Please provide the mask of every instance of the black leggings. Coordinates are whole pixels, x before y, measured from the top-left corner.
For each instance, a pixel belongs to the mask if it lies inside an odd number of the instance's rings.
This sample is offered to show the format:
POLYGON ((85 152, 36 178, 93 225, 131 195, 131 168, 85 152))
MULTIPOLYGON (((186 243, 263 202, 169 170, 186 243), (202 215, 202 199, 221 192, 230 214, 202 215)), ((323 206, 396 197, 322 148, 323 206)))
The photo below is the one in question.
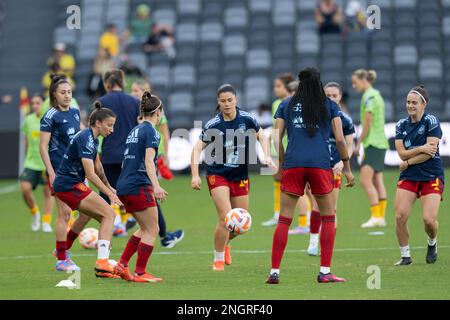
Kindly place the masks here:
POLYGON ((164 238, 166 235, 166 223, 160 206, 158 202, 157 201, 158 216, 159 234, 160 238, 164 238))

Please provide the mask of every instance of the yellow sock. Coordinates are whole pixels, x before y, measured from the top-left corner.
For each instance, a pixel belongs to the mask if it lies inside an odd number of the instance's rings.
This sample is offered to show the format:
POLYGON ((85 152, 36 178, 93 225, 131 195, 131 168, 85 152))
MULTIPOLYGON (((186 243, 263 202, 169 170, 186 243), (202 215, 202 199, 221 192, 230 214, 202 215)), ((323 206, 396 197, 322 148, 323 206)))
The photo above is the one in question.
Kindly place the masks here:
POLYGON ((308 218, 307 215, 299 215, 298 218, 298 225, 303 228, 307 227, 307 222, 308 218))
POLYGON ((43 214, 42 218, 42 222, 44 223, 51 224, 52 218, 52 214, 50 213, 46 213, 44 214, 43 214))
POLYGON ((30 211, 32 215, 35 215, 39 213, 39 210, 38 206, 36 206, 32 208, 31 207, 30 211))
POLYGON ((372 218, 380 218, 380 205, 378 204, 376 205, 374 205, 370 207, 371 214, 372 218))
POLYGON ((307 203, 307 212, 311 212, 312 210, 312 205, 310 200, 308 196, 306 197, 307 201, 306 199, 307 203))
POLYGON ((385 199, 380 199, 379 201, 380 213, 380 217, 384 219, 385 217, 386 210, 387 204, 387 200, 385 199))
POLYGON ((69 231, 71 227, 75 221, 75 219, 76 211, 71 211, 70 219, 68 225, 68 226, 69 231))
POLYGON ((125 208, 120 208, 119 210, 121 218, 121 220, 122 224, 126 224, 128 216, 127 212, 126 212, 125 208))
POLYGON ((281 192, 280 188, 281 186, 281 182, 275 181, 274 182, 274 213, 280 212, 280 202, 281 192))

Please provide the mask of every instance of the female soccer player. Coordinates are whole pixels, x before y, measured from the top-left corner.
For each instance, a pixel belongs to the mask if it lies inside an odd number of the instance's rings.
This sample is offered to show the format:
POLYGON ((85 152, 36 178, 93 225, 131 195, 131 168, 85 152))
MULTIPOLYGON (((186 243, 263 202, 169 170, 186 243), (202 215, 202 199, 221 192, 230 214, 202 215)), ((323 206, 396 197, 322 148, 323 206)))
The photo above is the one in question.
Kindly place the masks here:
POLYGON ((168 193, 159 185, 156 170, 157 155, 160 137, 155 127, 161 119, 163 106, 159 98, 145 91, 141 100, 141 113, 144 122, 134 128, 127 137, 122 171, 117 184, 117 192, 120 198, 125 205, 127 212, 131 212, 137 221, 140 227, 130 238, 122 254, 120 261, 115 267, 116 273, 120 274, 126 281, 145 282, 159 282, 163 280, 146 272, 146 267, 153 250, 155 239, 159 232, 158 221, 158 212, 155 199, 164 200, 168 193), (137 261, 134 276, 132 276, 128 268, 129 260, 137 251, 137 261))
MULTIPOLYGON (((157 168, 162 177, 166 179, 171 179, 173 176, 168 167, 168 151, 170 139, 170 135, 167 118, 162 111, 161 120, 155 127, 160 135, 160 143, 158 147, 158 159, 157 168)), ((158 215, 159 233, 162 247, 171 248, 183 239, 184 233, 182 229, 171 232, 167 232, 166 222, 160 205, 157 200, 158 215)), ((131 87, 131 95, 141 100, 144 92, 146 91, 151 92, 151 86, 146 80, 138 80, 133 83, 131 87)))
POLYGON ((417 199, 420 198, 422 205, 422 214, 426 232, 428 236, 428 248, 426 258, 428 264, 435 263, 437 259, 437 242, 438 224, 437 217, 444 187, 444 171, 439 152, 439 141, 442 137, 442 132, 439 121, 436 117, 425 112, 429 100, 429 96, 424 86, 417 86, 410 90, 407 96, 406 107, 409 116, 397 122, 395 146, 402 161, 400 165, 401 171, 397 188, 395 208, 396 208, 396 231, 401 253, 401 260, 396 263, 397 266, 408 265, 412 263, 409 245, 409 234, 407 224, 411 209, 417 199))
MULTIPOLYGON (((352 119, 341 110, 342 88, 337 82, 330 82, 325 85, 324 90, 327 97, 338 105, 340 109, 339 114, 341 119, 343 132, 347 146, 347 152, 349 156, 353 154, 353 138, 355 131, 352 119)), ((334 182, 334 188, 331 194, 334 202, 335 214, 337 209, 337 203, 342 180, 342 170, 344 165, 340 158, 338 150, 336 146, 336 141, 333 133, 331 133, 329 146, 331 157, 331 167, 333 168, 334 182)), ((321 222, 320 212, 316 201, 313 201, 313 208, 311 212, 310 227, 310 237, 309 246, 307 251, 309 255, 318 256, 318 251, 319 233, 321 222)))
MULTIPOLYGON (((55 178, 55 172, 59 167, 63 159, 64 153, 70 141, 80 129, 80 114, 79 110, 70 106, 72 95, 71 85, 65 76, 57 75, 53 75, 49 91, 50 103, 51 107, 43 116, 40 123, 40 154, 47 171, 49 185, 52 190, 55 178)), ((58 216, 56 222, 56 250, 55 254, 58 260, 55 269, 58 271, 67 271, 79 269, 66 253, 68 236, 67 229, 71 214, 71 209, 63 202, 59 198, 55 198, 58 210, 58 216)), ((80 213, 77 225, 85 225, 90 218, 80 213)))
POLYGON ((354 185, 354 178, 350 168, 348 155, 339 112, 339 108, 336 104, 326 97, 320 79, 320 72, 314 68, 307 68, 300 71, 298 90, 290 100, 286 100, 281 104, 275 115, 279 132, 279 136, 276 142, 279 151, 280 161, 283 165, 282 169, 281 194, 281 209, 279 221, 273 237, 272 258, 272 269, 266 283, 271 284, 278 284, 281 260, 287 243, 289 228, 298 198, 304 194, 306 182, 310 185, 312 193, 315 197, 320 210, 322 224, 320 241, 322 250, 320 271, 317 282, 342 282, 346 280, 335 276, 330 271, 335 235, 335 219, 333 195, 333 175, 330 162, 329 139, 332 129, 336 140, 336 144, 340 157, 344 164, 344 173, 349 187, 354 185), (286 153, 281 141, 286 130, 289 138, 286 153))
POLYGON ((191 185, 193 189, 200 190, 201 184, 201 179, 199 175, 199 162, 201 151, 208 146, 205 159, 207 166, 207 180, 211 196, 217 209, 218 219, 215 232, 215 252, 213 270, 218 271, 224 271, 224 264, 231 265, 231 259, 229 242, 236 236, 227 230, 224 221, 226 213, 233 208, 239 208, 248 209, 250 183, 248 177, 248 166, 250 157, 249 150, 251 139, 257 138, 263 149, 265 159, 263 164, 275 167, 269 154, 267 140, 258 123, 251 115, 237 107, 237 98, 235 88, 229 84, 223 84, 217 91, 218 105, 216 109, 218 114, 205 125, 199 139, 192 150, 191 161, 192 178, 191 185))
POLYGON ((115 278, 113 267, 109 262, 110 244, 112 234, 115 214, 113 209, 109 206, 107 202, 85 185, 85 179, 92 183, 102 192, 108 196, 112 203, 123 205, 105 177, 104 171, 97 153, 99 136, 106 137, 112 133, 116 118, 115 114, 109 109, 101 107, 100 103, 95 103, 96 108, 91 114, 89 120, 89 127, 83 130, 74 136, 65 152, 64 156, 58 169, 53 185, 56 197, 70 208, 95 219, 100 223, 98 246, 98 256, 95 267, 95 273, 97 277, 115 278))
MULTIPOLYGON (((273 88, 274 94, 277 98, 272 105, 272 115, 274 115, 281 102, 291 96, 296 90, 292 90, 289 86, 294 80, 294 76, 288 72, 284 74, 281 74, 275 79, 273 88)), ((263 226, 273 226, 277 224, 280 210, 280 187, 281 175, 276 174, 273 176, 274 180, 274 214, 272 218, 262 223, 263 226)), ((307 197, 305 196, 300 198, 298 206, 299 210, 299 223, 298 227, 291 230, 291 234, 300 234, 308 232, 307 223, 307 197)), ((275 140, 276 124, 274 120, 271 136, 271 141, 275 140)), ((274 159, 277 158, 277 151, 271 147, 271 154, 274 159)), ((286 135, 283 139, 284 146, 288 145, 286 135)))
POLYGON ((45 166, 40 156, 39 148, 41 109, 44 98, 40 95, 33 95, 31 98, 31 104, 32 112, 25 117, 22 127, 22 131, 25 136, 25 144, 26 154, 25 158, 24 169, 19 178, 22 192, 24 200, 33 216, 33 219, 31 227, 32 231, 37 231, 41 228, 40 219, 41 217, 39 208, 33 196, 33 192, 40 183, 43 187, 44 201, 44 213, 42 217, 42 232, 52 232, 51 224, 53 204, 50 188, 47 182, 47 178, 45 174, 45 166))
POLYGON ((358 156, 360 151, 361 143, 364 147, 364 158, 361 166, 360 181, 368 197, 371 208, 371 218, 366 222, 362 224, 362 228, 382 227, 386 227, 385 214, 387 204, 386 199, 386 190, 383 179, 384 160, 386 152, 388 148, 388 141, 385 135, 384 129, 385 125, 385 110, 384 101, 379 91, 373 88, 372 86, 376 79, 376 72, 373 70, 357 69, 352 76, 352 86, 358 92, 362 92, 360 119, 362 126, 362 131, 357 141, 354 152, 358 156))

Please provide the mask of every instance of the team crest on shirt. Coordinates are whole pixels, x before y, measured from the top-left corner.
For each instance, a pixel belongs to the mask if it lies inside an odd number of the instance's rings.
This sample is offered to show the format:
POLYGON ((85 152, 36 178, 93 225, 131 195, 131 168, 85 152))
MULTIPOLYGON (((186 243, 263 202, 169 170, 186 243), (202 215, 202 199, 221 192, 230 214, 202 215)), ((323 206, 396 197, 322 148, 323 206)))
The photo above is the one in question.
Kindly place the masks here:
POLYGON ((70 137, 75 134, 75 128, 71 127, 73 128, 69 128, 66 133, 68 133, 66 134, 70 137))
POLYGON ((424 134, 425 130, 425 126, 423 125, 419 128, 418 133, 420 135, 424 134))
POLYGON ((405 143, 405 148, 410 148, 411 146, 411 141, 410 140, 406 140, 405 143))
POLYGON ((246 124, 244 123, 240 124, 239 125, 239 130, 245 132, 246 130, 246 124))
POLYGON ((79 121, 80 123, 80 119, 78 115, 79 114, 75 114, 74 116, 78 123, 79 121))

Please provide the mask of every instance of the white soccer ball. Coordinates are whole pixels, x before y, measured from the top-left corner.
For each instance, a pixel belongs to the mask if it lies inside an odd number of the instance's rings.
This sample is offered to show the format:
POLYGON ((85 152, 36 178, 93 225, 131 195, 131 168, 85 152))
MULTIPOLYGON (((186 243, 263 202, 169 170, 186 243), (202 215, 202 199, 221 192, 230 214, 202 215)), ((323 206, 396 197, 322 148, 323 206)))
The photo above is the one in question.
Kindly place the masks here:
POLYGON ((239 235, 244 234, 250 230, 252 222, 251 214, 247 210, 240 208, 234 208, 226 214, 225 221, 227 229, 231 232, 239 235))
POLYGON ((98 236, 98 230, 94 228, 85 228, 79 235, 78 239, 81 246, 86 249, 95 249, 97 248, 98 236))

